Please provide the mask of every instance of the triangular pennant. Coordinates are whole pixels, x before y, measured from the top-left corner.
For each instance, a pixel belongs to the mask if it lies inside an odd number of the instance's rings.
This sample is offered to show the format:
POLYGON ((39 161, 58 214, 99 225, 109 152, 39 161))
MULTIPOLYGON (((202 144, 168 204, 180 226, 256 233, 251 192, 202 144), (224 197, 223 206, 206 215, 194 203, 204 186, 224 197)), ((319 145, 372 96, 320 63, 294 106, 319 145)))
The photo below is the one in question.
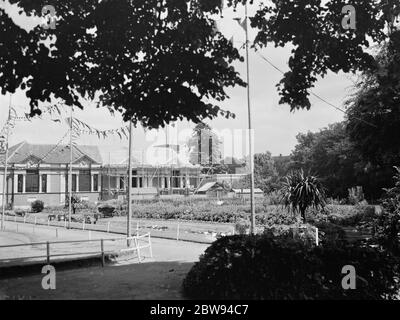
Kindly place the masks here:
POLYGON ((243 30, 247 32, 247 18, 245 18, 240 24, 240 25, 243 29, 243 30))
POLYGON ((220 17, 223 18, 224 17, 223 14, 223 10, 225 6, 224 0, 221 0, 220 7, 220 17))
POLYGON ((236 20, 238 24, 242 27, 244 31, 247 31, 247 22, 246 18, 242 21, 241 22, 241 18, 234 18, 235 22, 236 20))

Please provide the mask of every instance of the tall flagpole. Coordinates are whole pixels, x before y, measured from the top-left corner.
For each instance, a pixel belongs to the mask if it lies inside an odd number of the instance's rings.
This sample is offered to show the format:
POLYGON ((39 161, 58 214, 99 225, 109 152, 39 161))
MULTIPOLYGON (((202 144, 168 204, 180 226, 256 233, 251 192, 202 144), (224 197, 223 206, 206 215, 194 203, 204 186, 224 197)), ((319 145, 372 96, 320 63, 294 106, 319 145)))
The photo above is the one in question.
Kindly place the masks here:
POLYGON ((72 125, 73 109, 71 105, 70 122, 70 139, 69 143, 70 147, 70 161, 69 165, 68 182, 68 192, 69 196, 68 203, 68 228, 71 228, 71 224, 72 204, 72 173, 73 153, 73 149, 72 151, 73 145, 73 132, 72 134, 73 127, 72 125))
POLYGON ((6 132, 5 143, 5 158, 4 171, 3 184, 2 205, 1 229, 2 230, 4 230, 4 224, 5 214, 6 204, 7 198, 6 200, 7 192, 6 194, 7 184, 7 177, 8 157, 8 152, 9 132, 9 124, 11 116, 11 101, 12 97, 10 94, 9 112, 7 121, 5 125, 6 132))
POLYGON ((127 188, 128 188, 127 192, 128 192, 127 198, 128 202, 127 211, 128 209, 127 216, 127 246, 129 247, 131 243, 130 239, 131 235, 131 225, 132 203, 132 151, 133 129, 133 125, 131 120, 130 119, 129 128, 129 147, 128 168, 128 184, 127 188))
POLYGON ((249 60, 249 51, 248 28, 248 21, 247 4, 246 0, 245 9, 245 23, 246 45, 246 54, 247 76, 247 93, 248 115, 249 142, 250 172, 250 193, 251 215, 251 228, 250 230, 251 234, 255 234, 255 208, 254 201, 255 203, 254 196, 254 161, 252 141, 252 120, 251 113, 250 90, 250 83, 249 60))

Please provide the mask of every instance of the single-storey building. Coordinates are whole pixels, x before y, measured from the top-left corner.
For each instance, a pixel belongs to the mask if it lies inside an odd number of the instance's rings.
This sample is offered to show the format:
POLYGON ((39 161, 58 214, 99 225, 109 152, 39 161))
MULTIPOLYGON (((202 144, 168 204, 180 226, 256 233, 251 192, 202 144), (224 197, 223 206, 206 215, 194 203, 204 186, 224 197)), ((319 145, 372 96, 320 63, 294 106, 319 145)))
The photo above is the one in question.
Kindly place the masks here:
POLYGON ((215 182, 207 182, 201 186, 201 187, 196 190, 196 194, 201 195, 206 195, 209 197, 218 198, 222 198, 233 197, 234 195, 233 189, 226 183, 222 183, 213 181, 215 182))
MULTIPOLYGON (((8 207, 15 208, 28 208, 33 201, 38 200, 42 200, 46 206, 55 206, 64 205, 68 191, 68 180, 70 157, 70 147, 65 145, 37 144, 31 144, 25 141, 9 148, 9 153, 7 169, 6 198, 6 203, 8 207)), ((85 146, 73 146, 72 155, 72 192, 82 200, 93 202, 100 200, 101 184, 101 170, 102 160, 97 146, 85 146)), ((3 184, 5 156, 3 154, 0 160, 0 194, 3 193, 2 186, 3 184)))

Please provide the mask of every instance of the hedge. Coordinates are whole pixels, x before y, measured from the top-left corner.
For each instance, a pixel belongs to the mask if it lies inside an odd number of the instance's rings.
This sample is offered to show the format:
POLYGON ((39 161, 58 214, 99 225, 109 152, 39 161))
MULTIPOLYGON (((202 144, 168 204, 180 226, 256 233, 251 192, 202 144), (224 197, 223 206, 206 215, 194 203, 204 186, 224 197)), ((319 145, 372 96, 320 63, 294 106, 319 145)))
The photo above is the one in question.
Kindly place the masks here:
POLYGON ((398 277, 398 262, 393 256, 373 248, 345 243, 329 244, 317 247, 307 245, 300 241, 291 241, 286 238, 273 238, 266 235, 249 236, 241 235, 220 238, 209 247, 190 271, 183 282, 183 291, 186 298, 193 299, 287 299, 291 300, 316 299, 383 299, 394 298, 399 290, 398 277), (357 276, 356 290, 343 290, 341 283, 344 276, 341 272, 344 265, 351 265, 355 267, 357 276))

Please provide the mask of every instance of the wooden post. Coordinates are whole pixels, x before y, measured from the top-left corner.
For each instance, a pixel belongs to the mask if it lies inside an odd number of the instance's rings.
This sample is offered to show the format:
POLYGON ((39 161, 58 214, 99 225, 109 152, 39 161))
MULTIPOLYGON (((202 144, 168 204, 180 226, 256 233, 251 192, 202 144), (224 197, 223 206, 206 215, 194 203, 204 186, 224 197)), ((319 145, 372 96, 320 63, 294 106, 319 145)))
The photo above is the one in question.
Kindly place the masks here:
POLYGON ((47 259, 47 264, 50 264, 50 244, 48 240, 46 243, 47 259))
POLYGON ((152 246, 151 241, 151 237, 149 232, 148 236, 149 246, 150 253, 150 257, 153 258, 152 246))
POLYGON ((37 222, 37 217, 35 216, 34 223, 36 226, 37 222))
POLYGON ((18 222, 16 225, 16 232, 18 233, 19 232, 18 227, 18 222))
POLYGON ((85 230, 85 217, 82 222, 82 230, 85 230))
POLYGON ((58 238, 58 228, 56 228, 56 238, 58 238))
POLYGON ((140 253, 140 249, 138 241, 138 238, 137 237, 133 238, 135 239, 135 243, 138 255, 139 264, 141 262, 140 253))
POLYGON ((110 220, 107 224, 107 233, 111 232, 110 231, 110 220))
POLYGON ((178 221, 177 232, 177 241, 179 241, 180 226, 179 222, 178 221))
POLYGON ((26 222, 26 215, 24 215, 23 223, 25 224, 26 222))
POLYGON ((319 231, 317 227, 316 228, 315 233, 315 237, 316 241, 315 239, 316 243, 316 246, 319 246, 319 231))
POLYGON ((100 240, 101 244, 101 253, 102 267, 106 266, 105 265, 105 261, 104 248, 104 240, 102 239, 100 240))

